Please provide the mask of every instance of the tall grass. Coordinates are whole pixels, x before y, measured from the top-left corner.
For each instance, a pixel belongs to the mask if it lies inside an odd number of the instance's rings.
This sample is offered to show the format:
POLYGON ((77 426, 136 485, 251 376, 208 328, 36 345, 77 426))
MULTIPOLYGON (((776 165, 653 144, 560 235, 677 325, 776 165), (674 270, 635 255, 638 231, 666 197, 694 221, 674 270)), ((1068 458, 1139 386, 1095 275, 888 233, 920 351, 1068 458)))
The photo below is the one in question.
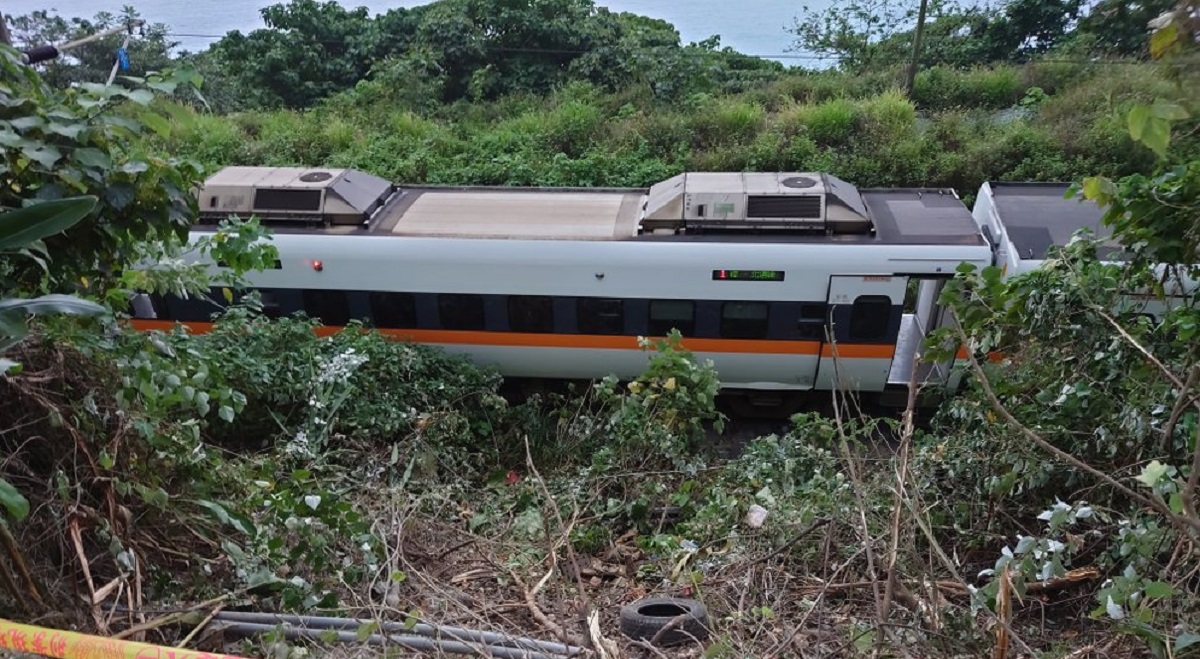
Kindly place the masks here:
MULTIPOLYGON (((1148 169, 1152 161, 1147 151, 1132 144, 1125 130, 1124 114, 1131 103, 1179 93, 1151 69, 1129 64, 1097 77, 1084 67, 1075 80, 1043 63, 1020 68, 1008 66, 962 71, 937 66, 921 73, 910 99, 895 87, 895 70, 857 78, 833 72, 786 75, 742 95, 698 95, 680 103, 662 103, 640 88, 605 94, 590 86, 574 85, 548 97, 514 96, 487 103, 459 103, 422 112, 376 104, 356 105, 346 96, 308 112, 257 112, 225 117, 197 115, 194 122, 177 124, 162 146, 171 154, 195 157, 211 169, 230 164, 331 165, 360 168, 395 181, 501 185, 644 186, 687 170, 828 171, 861 186, 950 186, 969 196, 986 179, 1072 180, 1097 173, 1124 173, 1148 169), (1063 76, 1019 112, 996 112, 1019 103, 1032 81, 1048 82, 1053 76, 1063 76)), ((1192 135, 1184 148, 1200 149, 1200 139, 1192 135)))

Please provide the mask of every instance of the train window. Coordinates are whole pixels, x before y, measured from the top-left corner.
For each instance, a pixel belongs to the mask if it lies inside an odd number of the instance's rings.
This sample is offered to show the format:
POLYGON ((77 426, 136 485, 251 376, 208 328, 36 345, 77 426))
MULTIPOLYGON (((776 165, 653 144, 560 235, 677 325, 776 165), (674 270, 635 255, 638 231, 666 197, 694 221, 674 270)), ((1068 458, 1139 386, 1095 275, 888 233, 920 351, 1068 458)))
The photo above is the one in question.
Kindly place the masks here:
POLYGON ((439 294, 438 299, 439 318, 442 328, 456 330, 482 330, 485 326, 484 300, 481 295, 469 294, 439 294))
POLYGON ((374 325, 379 328, 411 328, 416 327, 416 307, 414 294, 406 293, 382 292, 370 292, 369 297, 369 302, 374 325))
POLYGON ((796 329, 796 338, 803 340, 816 341, 823 341, 827 338, 825 332, 826 326, 822 323, 799 323, 796 329))
POLYGON ((802 304, 800 308, 800 319, 807 321, 819 321, 824 322, 826 313, 826 304, 802 304))
POLYGON ((510 330, 517 332, 544 333, 552 332, 554 328, 553 297, 545 296, 509 296, 507 305, 510 330))
POLYGON ((664 336, 673 329, 677 329, 682 335, 687 336, 692 334, 694 327, 694 303, 686 300, 652 300, 650 304, 648 333, 653 336, 664 336))
POLYGON ((764 302, 725 302, 722 307, 720 334, 724 338, 747 339, 757 339, 766 337, 768 328, 768 304, 764 302))
POLYGON ((350 314, 348 302, 344 290, 306 289, 303 292, 303 303, 305 312, 310 316, 319 319, 323 325, 334 326, 346 326, 350 320, 350 314))
POLYGON ((184 322, 206 322, 211 320, 212 314, 219 312, 221 308, 214 303, 207 295, 191 296, 184 298, 171 294, 164 296, 166 311, 165 317, 174 320, 184 322))
POLYGON ((852 306, 851 315, 849 323, 849 340, 876 340, 883 339, 886 335, 889 325, 892 303, 888 296, 857 296, 852 306))
POLYGON ((623 301, 619 299, 601 298, 580 298, 577 305, 577 319, 579 332, 585 334, 617 335, 624 331, 623 301))

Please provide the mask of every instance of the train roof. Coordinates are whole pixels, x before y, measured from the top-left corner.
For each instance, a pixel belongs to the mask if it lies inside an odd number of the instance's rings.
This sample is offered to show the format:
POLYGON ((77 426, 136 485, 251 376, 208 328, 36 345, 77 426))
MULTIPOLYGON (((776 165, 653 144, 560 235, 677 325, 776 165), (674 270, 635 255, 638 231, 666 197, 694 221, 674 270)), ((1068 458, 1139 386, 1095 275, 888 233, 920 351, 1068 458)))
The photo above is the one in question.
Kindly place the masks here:
POLYGON ((257 215, 277 233, 537 240, 849 243, 904 245, 987 245, 970 212, 951 189, 861 189, 828 174, 766 173, 684 173, 646 189, 562 188, 522 188, 491 186, 395 186, 380 178, 352 170, 230 167, 209 178, 198 192, 202 223, 212 223, 232 214, 257 215))
MULTIPOLYGON (((1034 183, 988 182, 987 186, 991 189, 996 214, 1017 251, 1019 258, 1038 260, 1046 258, 1052 248, 1065 246, 1079 229, 1088 229, 1096 239, 1105 240, 1111 236, 1111 229, 1102 222, 1103 212, 1095 202, 1066 198, 1070 183, 1034 183)), ((1102 249, 1105 253, 1115 251, 1118 246, 1112 245, 1102 249)))

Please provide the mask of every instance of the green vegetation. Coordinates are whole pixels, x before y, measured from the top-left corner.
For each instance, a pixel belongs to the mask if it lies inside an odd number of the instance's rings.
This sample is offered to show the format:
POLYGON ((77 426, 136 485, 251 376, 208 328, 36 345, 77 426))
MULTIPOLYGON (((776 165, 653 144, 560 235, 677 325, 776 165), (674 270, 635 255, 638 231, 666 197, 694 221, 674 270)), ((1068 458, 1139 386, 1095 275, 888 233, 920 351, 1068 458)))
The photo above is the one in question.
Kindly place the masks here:
MULTIPOLYGON (((1070 180, 1093 174, 1117 176, 1149 170, 1154 153, 1130 139, 1123 117, 1134 104, 1151 98, 1179 99, 1180 93, 1151 65, 1128 62, 1117 65, 1059 64, 1000 65, 963 71, 941 67, 920 72, 910 101, 898 89, 900 69, 882 70, 861 78, 833 72, 782 74, 745 92, 728 94, 694 93, 681 102, 663 103, 642 86, 611 94, 585 82, 572 83, 549 96, 516 95, 492 102, 462 102, 427 110, 406 103, 388 82, 369 81, 304 111, 252 111, 173 125, 168 137, 154 141, 155 148, 200 161, 209 172, 226 165, 324 165, 357 168, 404 183, 643 187, 685 170, 828 171, 862 186, 947 186, 971 195, 984 180, 1070 180)), ((1184 138, 1184 154, 1197 150, 1195 138, 1184 138)))
MULTIPOLYGON (((207 604, 457 622, 524 635, 586 637, 586 615, 599 611, 601 634, 615 639, 615 607, 651 592, 700 597, 714 615, 704 656, 986 656, 1007 645, 1029 656, 1078 657, 1087 645, 1138 656, 1195 657, 1200 648, 1197 576, 1200 492, 1199 298, 1183 298, 1153 323, 1119 296, 1131 288, 1163 302, 1170 271, 1198 275, 1200 179, 1193 2, 1147 38, 1131 27, 1155 9, 1101 5, 1073 24, 1079 4, 1012 2, 995 15, 935 13, 926 65, 905 93, 898 61, 910 36, 894 23, 830 44, 851 55, 835 71, 790 71, 704 43, 684 46, 668 24, 594 9, 587 1, 446 0, 377 17, 307 0, 265 10, 272 26, 109 87, 65 84, 104 70, 95 53, 37 75, 0 47, 0 358, 0 616, 114 633, 137 619, 101 607, 140 600, 148 609, 207 604), (197 294, 238 281, 276 256, 254 218, 229 218, 215 237, 193 247, 234 266, 220 282, 180 258, 196 205, 189 191, 206 173, 226 164, 323 164, 361 168, 400 182, 644 186, 684 170, 825 170, 863 186, 939 185, 969 196, 984 179, 1075 180, 1082 196, 1100 203, 1129 260, 1122 269, 1099 261, 1091 241, 1077 240, 1040 271, 1005 281, 994 268, 961 271, 942 295, 962 326, 931 344, 969 346, 967 386, 928 420, 872 418, 851 399, 793 417, 787 430, 751 441, 734 460, 714 451, 707 430, 721 427, 718 374, 670 338, 649 350, 646 371, 630 383, 611 379, 518 402, 503 398, 500 377, 433 349, 389 341, 359 326, 321 338, 309 318, 264 319, 253 296, 217 312, 211 333, 133 332, 126 325, 129 295, 144 290, 197 294), (1091 63, 1079 54, 1144 54, 1156 60, 1091 63), (751 505, 767 511, 765 524, 747 520, 751 505), (524 42, 545 45, 543 53, 514 52, 524 42)), ((154 626, 147 639, 175 644, 204 619, 204 610, 154 626)), ((310 650, 269 638, 245 652, 284 657, 310 650)), ((88 28, 34 16, 17 35, 88 28)), ((851 20, 879 18, 861 7, 851 20)))

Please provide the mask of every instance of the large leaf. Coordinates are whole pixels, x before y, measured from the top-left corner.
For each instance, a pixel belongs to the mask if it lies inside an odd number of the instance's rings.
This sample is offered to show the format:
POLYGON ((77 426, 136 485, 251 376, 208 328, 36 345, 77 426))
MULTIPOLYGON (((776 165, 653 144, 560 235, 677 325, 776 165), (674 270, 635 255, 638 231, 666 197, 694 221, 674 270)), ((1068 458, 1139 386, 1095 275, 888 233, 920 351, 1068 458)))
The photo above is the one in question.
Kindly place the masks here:
POLYGON ((11 312, 15 312, 30 315, 63 314, 82 315, 95 315, 105 312, 106 308, 99 304, 73 296, 58 294, 52 294, 29 299, 6 299, 0 300, 0 315, 7 315, 11 312))
POLYGON ((95 206, 97 198, 93 196, 82 196, 44 202, 24 208, 11 211, 0 215, 0 252, 23 248, 41 239, 61 233, 83 219, 95 206))
POLYGON ((27 500, 6 480, 0 477, 0 504, 14 520, 21 521, 28 515, 30 506, 27 500))

